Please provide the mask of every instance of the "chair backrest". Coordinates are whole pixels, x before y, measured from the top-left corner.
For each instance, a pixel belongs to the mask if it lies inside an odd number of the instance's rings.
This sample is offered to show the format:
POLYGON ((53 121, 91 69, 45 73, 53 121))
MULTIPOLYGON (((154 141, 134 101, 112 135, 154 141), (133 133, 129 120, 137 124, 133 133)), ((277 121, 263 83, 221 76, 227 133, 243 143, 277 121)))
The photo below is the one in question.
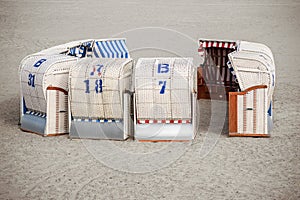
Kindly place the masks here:
POLYGON ((192 115, 191 106, 191 98, 194 87, 194 80, 196 77, 196 71, 193 66, 191 58, 140 58, 136 64, 134 73, 135 75, 135 86, 136 104, 137 118, 138 122, 155 122, 164 123, 176 121, 182 122, 182 120, 191 121, 192 115))
POLYGON ((90 119, 92 120, 123 119, 123 92, 130 89, 129 81, 132 73, 132 67, 133 63, 132 59, 118 59, 106 58, 104 59, 81 59, 70 71, 70 94, 69 92, 71 107, 71 114, 74 119, 90 119))

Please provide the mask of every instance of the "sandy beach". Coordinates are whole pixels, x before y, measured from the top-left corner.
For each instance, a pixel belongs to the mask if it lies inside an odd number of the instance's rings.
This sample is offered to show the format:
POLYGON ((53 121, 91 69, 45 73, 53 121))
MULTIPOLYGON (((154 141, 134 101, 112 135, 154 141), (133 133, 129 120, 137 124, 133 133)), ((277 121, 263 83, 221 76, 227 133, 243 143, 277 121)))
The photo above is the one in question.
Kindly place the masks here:
POLYGON ((286 199, 295 200, 300 198, 300 97, 299 86, 300 66, 299 38, 300 28, 300 0, 270 0, 232 1, 218 0, 213 2, 208 0, 170 1, 140 1, 136 0, 122 1, 93 1, 47 0, 43 1, 31 0, 0 0, 0 7, 0 141, 0 199, 286 199), (197 38, 213 38, 250 41, 263 43, 270 47, 275 57, 276 69, 276 81, 274 109, 274 127, 270 138, 229 138, 226 114, 226 102, 202 100, 198 102, 200 119, 196 139, 191 143, 140 143, 130 139, 126 141, 70 140, 67 135, 55 137, 44 137, 19 130, 19 64, 25 56, 53 46, 76 40, 92 38, 109 38, 111 37, 127 37, 127 43, 134 59, 143 56, 190 56, 194 58, 194 64, 198 65, 200 61, 197 55, 197 38))

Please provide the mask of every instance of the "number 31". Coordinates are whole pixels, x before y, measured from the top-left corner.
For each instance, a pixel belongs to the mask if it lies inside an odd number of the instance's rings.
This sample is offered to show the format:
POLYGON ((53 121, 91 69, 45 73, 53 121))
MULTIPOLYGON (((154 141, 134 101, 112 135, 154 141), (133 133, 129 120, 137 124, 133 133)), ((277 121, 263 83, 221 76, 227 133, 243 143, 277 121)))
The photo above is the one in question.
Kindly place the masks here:
POLYGON ((28 76, 28 85, 34 87, 35 87, 35 75, 34 75, 30 73, 28 76))

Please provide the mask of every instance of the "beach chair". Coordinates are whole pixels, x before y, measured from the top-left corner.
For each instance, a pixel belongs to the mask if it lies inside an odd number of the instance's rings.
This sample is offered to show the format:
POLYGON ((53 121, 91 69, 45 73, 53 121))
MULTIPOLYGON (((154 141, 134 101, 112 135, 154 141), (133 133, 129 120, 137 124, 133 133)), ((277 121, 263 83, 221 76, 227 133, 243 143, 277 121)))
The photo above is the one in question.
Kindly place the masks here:
POLYGON ((134 69, 134 119, 135 131, 134 138, 139 141, 190 141, 195 137, 197 120, 196 109, 196 100, 197 96, 196 79, 197 73, 196 69, 193 65, 191 58, 140 58, 137 63, 134 69))
POLYGON ((130 58, 129 53, 124 38, 113 38, 111 39, 91 39, 75 41, 49 48, 28 56, 23 59, 20 65, 20 81, 21 85, 20 98, 20 117, 21 129, 26 131, 40 134, 46 136, 68 133, 69 127, 68 106, 68 86, 69 70, 76 64, 79 59, 86 58, 130 58))
POLYGON ((133 59, 109 58, 86 58, 79 61, 76 66, 70 69, 69 99, 70 111, 70 138, 110 139, 117 140, 124 140, 129 136, 132 131, 132 120, 130 114, 131 110, 131 95, 130 91, 131 87, 131 79, 133 64, 133 59))
POLYGON ((275 84, 275 66, 272 53, 269 48, 261 44, 245 42, 241 41, 238 50, 229 54, 229 60, 228 64, 233 71, 235 75, 240 88, 242 92, 230 92, 229 109, 229 127, 231 127, 229 131, 229 136, 254 136, 269 137, 269 133, 273 126, 273 119, 272 112, 273 96, 275 84))
POLYGON ((25 131, 36 133, 46 136, 68 133, 68 95, 68 83, 69 69, 77 62, 77 58, 64 55, 33 55, 27 57, 22 61, 20 70, 21 94, 21 129, 25 131))
POLYGON ((207 99, 224 100, 228 100, 228 92, 233 91, 238 91, 238 85, 235 81, 234 77, 227 65, 228 59, 228 54, 236 50, 237 46, 237 41, 223 40, 199 39, 199 46, 198 51, 199 55, 203 58, 203 63, 199 65, 198 72, 198 99, 207 99))

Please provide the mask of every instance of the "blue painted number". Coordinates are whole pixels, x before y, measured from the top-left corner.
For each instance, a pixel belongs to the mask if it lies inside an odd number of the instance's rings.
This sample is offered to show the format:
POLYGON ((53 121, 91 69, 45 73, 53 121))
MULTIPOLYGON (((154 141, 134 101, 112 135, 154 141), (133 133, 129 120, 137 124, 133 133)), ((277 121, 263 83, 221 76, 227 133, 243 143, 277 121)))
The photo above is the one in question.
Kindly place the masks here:
MULTIPOLYGON (((100 78, 99 80, 95 80, 95 88, 94 88, 96 93, 102 93, 102 81, 100 78)), ((86 86, 85 94, 86 93, 90 93, 90 82, 87 78, 87 80, 84 80, 84 82, 86 86)))
POLYGON ((28 85, 32 87, 35 87, 35 75, 34 75, 30 73, 28 76, 28 85))
POLYGON ((85 85, 86 83, 86 88, 85 93, 90 93, 89 86, 89 80, 84 80, 85 85))
MULTIPOLYGON (((169 73, 169 64, 158 64, 158 71, 156 72, 161 73, 169 73)), ((160 94, 164 94, 165 92, 166 85, 166 81, 159 81, 159 85, 162 85, 160 92, 160 94)))
POLYGON ((102 80, 100 79, 98 80, 96 80, 95 83, 95 89, 96 93, 102 93, 102 80))
POLYGON ((159 85, 162 85, 162 87, 160 91, 160 94, 164 94, 165 92, 166 85, 166 81, 159 81, 159 85))
POLYGON ((41 67, 39 66, 47 60, 48 59, 41 59, 35 63, 34 66, 34 67, 38 67, 36 68, 41 67))

